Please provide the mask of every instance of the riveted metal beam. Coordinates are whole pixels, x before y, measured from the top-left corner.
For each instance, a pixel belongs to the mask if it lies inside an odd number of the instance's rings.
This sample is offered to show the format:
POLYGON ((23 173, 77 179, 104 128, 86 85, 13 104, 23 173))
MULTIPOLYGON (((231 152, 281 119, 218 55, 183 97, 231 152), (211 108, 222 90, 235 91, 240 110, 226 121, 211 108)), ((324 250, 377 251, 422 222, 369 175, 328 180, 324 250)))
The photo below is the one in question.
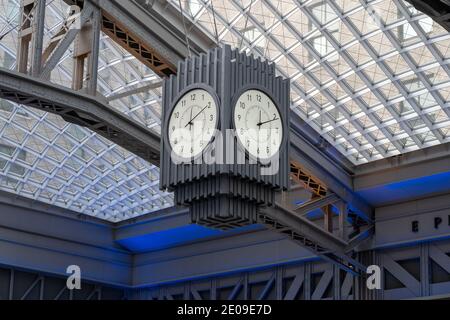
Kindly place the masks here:
POLYGON ((59 115, 69 122, 86 127, 155 165, 159 167, 159 156, 160 136, 123 114, 115 110, 98 98, 38 79, 16 72, 0 68, 0 97, 14 102, 59 115))

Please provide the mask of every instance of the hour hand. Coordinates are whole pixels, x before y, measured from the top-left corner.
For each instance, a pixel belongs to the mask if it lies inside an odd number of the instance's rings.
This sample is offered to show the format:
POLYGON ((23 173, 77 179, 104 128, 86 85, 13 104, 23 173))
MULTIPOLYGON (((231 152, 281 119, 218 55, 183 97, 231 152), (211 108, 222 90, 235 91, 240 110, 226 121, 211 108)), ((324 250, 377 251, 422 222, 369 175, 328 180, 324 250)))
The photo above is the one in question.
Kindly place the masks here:
POLYGON ((189 122, 185 125, 185 129, 189 124, 191 130, 192 122, 193 118, 192 120, 193 107, 192 109, 191 107, 190 114, 190 118, 189 122))
POLYGON ((262 112, 263 111, 259 110, 259 121, 257 125, 260 129, 262 118, 262 112))

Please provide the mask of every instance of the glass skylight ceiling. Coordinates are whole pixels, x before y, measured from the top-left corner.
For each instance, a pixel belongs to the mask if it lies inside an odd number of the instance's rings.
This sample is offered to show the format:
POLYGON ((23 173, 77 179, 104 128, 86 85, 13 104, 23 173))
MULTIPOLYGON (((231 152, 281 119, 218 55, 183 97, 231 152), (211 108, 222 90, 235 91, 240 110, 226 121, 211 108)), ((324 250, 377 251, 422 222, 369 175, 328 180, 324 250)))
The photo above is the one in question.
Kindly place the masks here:
MULTIPOLYGON (((277 63, 279 74, 292 79, 291 91, 292 109, 356 165, 450 141, 449 99, 450 93, 449 65, 450 51, 450 34, 430 18, 414 9, 408 2, 399 0, 368 1, 346 0, 311 1, 289 0, 185 0, 181 2, 183 13, 219 41, 277 63)), ((174 6, 180 9, 180 0, 170 0, 174 6)))
MULTIPOLYGON (((398 0, 370 1, 340 0, 328 1, 262 0, 181 0, 183 12, 213 38, 277 63, 279 73, 292 79, 292 109, 355 164, 359 164, 450 141, 449 99, 450 93, 450 34, 406 2, 398 0)), ((160 192, 158 187, 159 169, 153 166, 89 130, 67 123, 57 116, 0 100, 0 189, 65 208, 115 222, 174 205, 172 195, 160 192)), ((157 76, 107 37, 102 35, 98 91, 105 96, 123 92, 157 80, 157 76)), ((111 105, 153 130, 160 132, 160 88, 112 101, 111 105)), ((14 70, 17 45, 17 27, 19 16, 19 0, 0 0, 0 66, 14 70)), ((59 30, 68 8, 61 0, 47 0, 46 42, 59 30)), ((70 49, 52 75, 52 81, 65 86, 71 86, 72 61, 70 49)), ((169 0, 178 9, 179 0, 169 0)))
MULTIPOLYGON (((11 103, 5 100, 0 100, 0 189, 65 208, 115 222, 134 217, 173 205, 173 195, 159 191, 159 169, 89 130, 66 122, 58 116, 11 103)), ((98 90, 105 96, 126 91, 159 79, 153 72, 123 50, 107 37, 102 34, 98 90)), ((111 105, 153 130, 160 132, 160 88, 143 94, 139 94, 112 101, 111 105)), ((14 69, 17 46, 17 26, 19 19, 19 1, 11 0, 0 0, 0 67, 14 69)), ((45 44, 59 29, 67 12, 67 6, 60 0, 47 0, 46 31, 45 44)), ((72 59, 72 48, 65 56, 57 68, 52 74, 52 82, 71 87, 72 59)))

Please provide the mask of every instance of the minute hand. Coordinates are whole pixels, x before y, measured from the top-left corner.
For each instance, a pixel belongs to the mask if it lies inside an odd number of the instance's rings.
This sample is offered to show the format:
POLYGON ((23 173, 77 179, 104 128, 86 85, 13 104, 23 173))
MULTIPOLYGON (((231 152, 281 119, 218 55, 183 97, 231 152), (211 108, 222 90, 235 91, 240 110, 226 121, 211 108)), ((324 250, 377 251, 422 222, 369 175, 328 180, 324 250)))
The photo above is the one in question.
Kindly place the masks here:
POLYGON ((190 120, 186 126, 188 125, 192 125, 192 122, 205 110, 208 106, 208 105, 206 106, 198 113, 190 120))
POLYGON ((277 118, 263 122, 258 123, 257 126, 260 126, 264 124, 269 123, 280 119, 278 118, 277 118))

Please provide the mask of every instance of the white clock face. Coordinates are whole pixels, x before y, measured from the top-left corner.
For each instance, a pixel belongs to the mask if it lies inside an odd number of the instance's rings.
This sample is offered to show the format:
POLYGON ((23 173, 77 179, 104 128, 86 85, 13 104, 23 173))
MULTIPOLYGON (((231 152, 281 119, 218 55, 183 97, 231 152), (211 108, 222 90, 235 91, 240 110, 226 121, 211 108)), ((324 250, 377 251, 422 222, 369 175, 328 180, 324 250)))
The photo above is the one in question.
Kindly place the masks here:
POLYGON ((214 98, 209 92, 203 89, 193 89, 185 94, 179 99, 170 116, 168 127, 168 138, 173 152, 179 157, 186 159, 190 159, 200 155, 210 142, 215 132, 217 121, 217 106, 214 98))
POLYGON ((237 101, 234 110, 234 120, 237 137, 249 154, 255 158, 262 159, 268 159, 273 157, 279 150, 282 142, 283 134, 283 130, 281 118, 278 109, 270 97, 261 91, 253 89, 244 92, 237 101))

